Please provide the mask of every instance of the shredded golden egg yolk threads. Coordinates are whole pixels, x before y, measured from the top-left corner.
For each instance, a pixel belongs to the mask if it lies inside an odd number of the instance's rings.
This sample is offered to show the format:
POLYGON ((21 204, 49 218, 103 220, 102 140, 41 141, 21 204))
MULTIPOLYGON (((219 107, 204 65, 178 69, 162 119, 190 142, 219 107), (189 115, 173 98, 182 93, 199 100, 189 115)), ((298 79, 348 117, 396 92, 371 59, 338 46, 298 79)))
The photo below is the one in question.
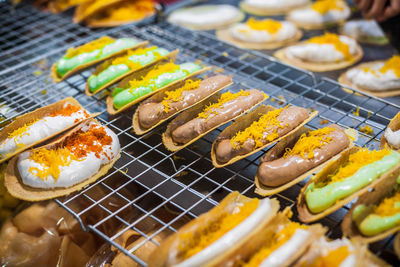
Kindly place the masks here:
POLYGON ((152 0, 137 0, 135 1, 125 1, 118 3, 111 8, 105 10, 104 16, 107 20, 114 21, 122 21, 139 20, 145 17, 150 13, 154 12, 154 4, 152 0))
POLYGON ((396 76, 396 77, 400 77, 400 57, 399 55, 395 55, 387 61, 386 62, 384 66, 380 69, 380 72, 385 73, 390 70, 393 70, 396 76))
POLYGON ((380 204, 376 206, 375 206, 373 211, 376 215, 384 217, 385 216, 391 216, 395 214, 400 212, 400 191, 397 191, 395 194, 382 200, 380 204))
POLYGON ((338 4, 341 3, 342 3, 342 1, 332 0, 318 0, 312 4, 312 9, 323 15, 324 15, 330 11, 331 10, 342 10, 344 9, 342 5, 338 4))
POLYGON ((206 119, 211 116, 214 116, 218 114, 218 109, 222 107, 224 103, 234 100, 240 96, 246 96, 250 95, 250 92, 246 92, 242 90, 241 90, 237 93, 232 93, 229 91, 222 94, 217 103, 211 104, 212 105, 206 107, 202 112, 198 114, 198 118, 202 118, 206 119))
POLYGON ((165 96, 162 101, 162 105, 164 106, 164 112, 167 113, 170 111, 170 105, 168 105, 172 102, 178 102, 182 100, 183 100, 182 94, 184 91, 188 91, 198 89, 200 84, 201 80, 194 81, 190 79, 188 79, 183 86, 175 90, 165 92, 165 96))
POLYGON ((40 164, 45 167, 43 169, 35 167, 30 167, 28 171, 32 174, 38 177, 44 181, 48 179, 47 178, 50 174, 57 182, 60 172, 60 167, 69 166, 72 160, 79 160, 75 155, 71 153, 71 151, 65 148, 52 149, 48 150, 46 148, 42 148, 35 151, 30 155, 30 159, 40 164))
POLYGON ((271 19, 257 20, 253 18, 249 18, 249 19, 246 23, 251 29, 261 31, 266 31, 271 34, 276 34, 282 27, 282 26, 281 22, 271 19))
POLYGON ((15 130, 8 135, 8 138, 12 138, 21 136, 28 133, 26 133, 27 128, 37 122, 40 119, 37 119, 33 121, 29 123, 28 123, 21 127, 15 130))
POLYGON ((161 75, 165 73, 172 72, 176 71, 180 69, 180 66, 171 62, 165 64, 156 66, 155 68, 150 71, 144 76, 143 76, 139 79, 134 79, 136 80, 129 81, 129 86, 132 90, 133 89, 143 86, 147 86, 153 83, 152 79, 156 78, 161 75))
POLYGON ((112 38, 107 36, 104 36, 100 38, 96 40, 95 40, 76 48, 72 48, 68 49, 66 53, 65 58, 72 58, 76 56, 84 53, 88 53, 98 49, 104 48, 107 45, 116 41, 112 38))
MULTIPOLYGON (((124 64, 126 65, 132 70, 142 67, 140 63, 138 62, 134 62, 128 59, 130 58, 130 57, 138 55, 141 55, 154 50, 158 48, 155 46, 151 46, 153 47, 145 48, 140 48, 135 50, 131 50, 127 51, 124 55, 117 58, 112 61, 111 65, 115 65, 124 64)), ((158 53, 155 53, 156 59, 160 58, 162 56, 158 53)))
POLYGON ((311 38, 307 41, 305 42, 309 43, 324 44, 329 44, 333 45, 335 49, 343 54, 345 60, 350 60, 353 58, 351 52, 350 54, 350 50, 349 46, 341 41, 339 35, 331 33, 325 33, 324 35, 311 38))
POLYGON ((322 146, 331 142, 332 138, 327 136, 327 135, 335 130, 334 128, 330 127, 327 127, 320 129, 308 132, 309 133, 303 133, 300 137, 292 149, 286 147, 286 151, 283 157, 294 156, 292 155, 297 155, 305 159, 312 159, 314 156, 314 150, 322 147, 322 146))
POLYGON ((254 198, 241 206, 237 206, 234 213, 221 212, 216 220, 207 224, 200 232, 195 234, 189 233, 181 236, 180 247, 179 253, 181 254, 178 256, 184 260, 196 254, 216 241, 225 234, 234 228, 242 222, 256 210, 259 205, 259 199, 254 198))
POLYGON ((307 229, 308 227, 295 222, 290 222, 284 225, 283 225, 281 230, 276 232, 272 237, 268 239, 266 243, 252 256, 248 262, 243 265, 243 267, 255 267, 260 265, 269 255, 280 247, 288 241, 294 234, 296 230, 301 229, 307 229))
POLYGON ((73 160, 81 160, 89 154, 87 153, 94 153, 97 158, 103 155, 110 159, 110 156, 105 154, 103 150, 104 146, 111 145, 112 141, 112 137, 108 135, 103 127, 98 127, 92 124, 87 132, 80 131, 76 132, 67 138, 64 142, 62 147, 51 149, 41 148, 32 152, 29 158, 42 166, 42 168, 30 167, 28 171, 32 174, 45 181, 50 174, 57 182, 57 180, 61 171, 60 167, 69 166, 73 160))
MULTIPOLYGON (((279 128, 285 128, 282 126, 277 118, 280 115, 284 108, 279 108, 281 109, 276 109, 269 112, 263 115, 256 121, 252 123, 249 127, 242 131, 239 131, 231 140, 231 146, 235 149, 241 146, 249 139, 253 139, 255 142, 255 149, 264 145, 265 144, 260 140, 264 140, 264 133, 268 131, 272 127, 276 126, 279 128)), ((279 137, 276 129, 265 138, 268 142, 272 141, 279 137)))
POLYGON ((348 160, 345 165, 341 166, 334 174, 329 177, 330 182, 338 182, 342 180, 355 174, 362 167, 372 163, 381 159, 386 156, 390 153, 390 149, 375 150, 371 151, 366 148, 364 148, 350 155, 348 160))
POLYGON ((339 267, 343 262, 350 254, 348 247, 348 246, 345 245, 338 248, 334 250, 329 251, 329 254, 325 256, 318 257, 313 263, 309 264, 302 264, 302 266, 315 267, 339 267))

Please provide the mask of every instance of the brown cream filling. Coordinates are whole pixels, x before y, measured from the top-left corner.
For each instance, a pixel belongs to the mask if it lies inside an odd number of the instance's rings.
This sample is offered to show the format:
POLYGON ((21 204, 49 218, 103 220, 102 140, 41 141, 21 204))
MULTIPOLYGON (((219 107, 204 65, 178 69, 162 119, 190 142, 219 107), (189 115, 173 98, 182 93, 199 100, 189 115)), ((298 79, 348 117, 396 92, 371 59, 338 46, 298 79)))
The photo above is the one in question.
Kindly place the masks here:
MULTIPOLYGON (((263 138, 265 139, 259 140, 264 144, 270 143, 267 139, 268 136, 275 132, 278 134, 278 138, 286 134, 295 128, 299 125, 310 116, 306 109, 299 107, 292 106, 282 110, 277 119, 284 128, 279 127, 279 125, 274 125, 266 129, 263 133, 263 138)), ((216 156, 218 161, 223 162, 227 162, 231 159, 239 155, 243 155, 249 153, 254 150, 255 146, 255 141, 252 139, 247 139, 242 146, 238 146, 236 149, 232 148, 231 139, 225 139, 218 143, 216 150, 216 156)))
POLYGON ((138 110, 139 124, 144 128, 149 128, 155 125, 160 121, 168 117, 173 115, 182 110, 200 101, 213 93, 220 88, 225 86, 231 82, 231 78, 227 76, 221 75, 217 75, 204 80, 200 84, 198 89, 185 91, 182 92, 182 100, 177 102, 170 100, 169 103, 170 108, 168 112, 165 112, 165 108, 162 102, 157 102, 147 103, 143 105, 139 106, 138 110))
POLYGON ((264 99, 264 93, 256 89, 247 90, 250 94, 246 96, 240 96, 233 100, 227 102, 223 104, 221 108, 218 108, 213 111, 207 119, 197 117, 176 128, 176 129, 172 131, 172 137, 173 141, 177 143, 184 144, 190 141, 198 136, 219 125, 229 121, 238 116, 245 111, 249 109, 264 99))
POLYGON ((314 150, 314 157, 310 159, 304 158, 298 155, 292 155, 285 158, 281 155, 277 160, 267 161, 270 159, 261 158, 261 163, 258 170, 257 177, 262 184, 273 187, 280 186, 289 182, 326 161, 349 146, 350 141, 345 132, 338 126, 334 124, 328 127, 334 127, 336 130, 326 135, 331 138, 330 142, 314 150))

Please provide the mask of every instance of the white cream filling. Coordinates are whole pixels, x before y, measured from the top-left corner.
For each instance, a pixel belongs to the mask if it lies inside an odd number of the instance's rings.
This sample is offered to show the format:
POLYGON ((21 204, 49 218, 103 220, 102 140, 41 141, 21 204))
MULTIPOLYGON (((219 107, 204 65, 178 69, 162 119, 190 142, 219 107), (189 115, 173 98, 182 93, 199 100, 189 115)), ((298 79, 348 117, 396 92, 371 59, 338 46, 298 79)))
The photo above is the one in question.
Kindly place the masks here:
MULTIPOLYGON (((72 186, 79 183, 96 174, 102 166, 110 162, 115 159, 119 152, 120 146, 117 135, 107 127, 99 125, 98 127, 104 127, 106 132, 112 139, 111 145, 104 146, 99 158, 96 157, 94 152, 89 153, 81 160, 72 160, 70 165, 60 167, 60 174, 56 181, 53 176, 49 175, 46 179, 43 180, 29 171, 30 167, 35 167, 39 169, 44 169, 43 165, 29 159, 30 151, 27 151, 19 155, 17 166, 23 182, 26 185, 37 188, 53 188, 60 187, 64 188, 72 186)), ((94 122, 93 122, 88 126, 82 127, 82 131, 87 131, 94 122)))
POLYGON ((5 157, 7 154, 14 153, 18 149, 18 145, 27 146, 34 144, 39 141, 49 137, 60 132, 76 123, 76 120, 81 121, 86 118, 85 111, 81 110, 74 113, 69 116, 65 116, 45 117, 37 121, 31 125, 27 127, 25 132, 21 135, 16 136, 11 138, 7 138, 0 146, 0 153, 1 157, 5 157))
POLYGON ((381 62, 370 66, 370 70, 374 70, 375 73, 371 73, 370 71, 365 71, 361 68, 354 68, 346 72, 346 76, 352 83, 358 87, 366 89, 373 91, 379 91, 383 90, 400 89, 400 78, 396 76, 393 70, 389 70, 383 73, 378 70, 385 64, 381 62))
POLYGON ((314 249, 318 250, 319 252, 320 257, 324 257, 328 256, 330 252, 339 248, 339 247, 346 246, 348 247, 349 255, 340 265, 340 267, 351 267, 356 266, 356 258, 354 254, 351 253, 353 253, 355 248, 354 247, 350 241, 350 240, 346 238, 333 240, 334 241, 327 241, 325 237, 321 237, 317 242, 316 246, 314 249))
POLYGON ((292 38, 296 35, 297 31, 296 26, 292 23, 283 21, 281 23, 281 27, 276 33, 272 34, 265 30, 255 30, 250 27, 244 23, 240 23, 233 25, 230 29, 231 34, 235 38, 243 41, 260 43, 282 41, 287 40, 292 38))
POLYGON ((378 24, 373 20, 352 20, 354 21, 349 21, 344 24, 343 29, 343 33, 350 36, 354 38, 372 37, 379 38, 385 37, 384 33, 378 24))
POLYGON ((385 137, 390 146, 391 146, 396 149, 399 149, 400 147, 400 130, 395 131, 391 131, 393 130, 389 128, 391 127, 387 127, 384 134, 385 137))
POLYGON ((225 252, 225 250, 238 242, 253 231, 266 216, 271 212, 271 208, 270 199, 266 198, 260 201, 259 205, 253 213, 242 222, 234 228, 225 234, 220 238, 216 241, 198 253, 178 264, 174 267, 204 266, 209 261, 225 252))
POLYGON ((351 267, 356 266, 356 260, 357 262, 356 255, 352 254, 353 255, 349 255, 340 265, 340 267, 351 267))
POLYGON ((293 235, 288 241, 273 252, 260 264, 260 267, 274 267, 283 266, 288 259, 298 250, 298 248, 302 246, 309 236, 311 234, 307 230, 301 229, 297 229, 293 235))
POLYGON ((348 6, 344 3, 342 4, 343 10, 335 9, 329 10, 326 14, 322 14, 311 8, 311 6, 294 10, 288 14, 288 18, 292 21, 299 22, 297 23, 316 24, 333 23, 347 19, 350 16, 351 12, 348 6))
POLYGON ((207 5, 203 6, 199 6, 176 11, 171 14, 168 19, 172 23, 182 25, 186 25, 201 26, 203 27, 208 26, 212 26, 226 23, 233 22, 240 16, 240 11, 236 7, 229 5, 207 5))
MULTIPOLYGON (((335 45, 331 44, 304 43, 299 44, 291 46, 284 50, 287 58, 294 59, 299 59, 304 61, 317 62, 319 63, 336 62, 344 60, 344 56, 343 53, 335 49, 335 45)), ((357 51, 357 43, 351 38, 344 36, 339 36, 341 41, 349 46, 349 50, 352 55, 355 55, 357 51)))
POLYGON ((264 8, 273 10, 275 9, 279 10, 280 9, 289 9, 303 5, 309 2, 308 0, 245 0, 244 3, 250 6, 257 8, 264 8))

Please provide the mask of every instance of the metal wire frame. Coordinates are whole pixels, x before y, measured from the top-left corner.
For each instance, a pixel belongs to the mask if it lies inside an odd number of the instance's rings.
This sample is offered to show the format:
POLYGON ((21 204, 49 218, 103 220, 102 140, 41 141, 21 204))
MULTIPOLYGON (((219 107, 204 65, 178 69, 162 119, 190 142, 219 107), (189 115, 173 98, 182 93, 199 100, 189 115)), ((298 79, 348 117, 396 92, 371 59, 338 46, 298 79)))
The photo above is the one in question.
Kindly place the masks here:
MULTIPOLYGON (((164 231, 176 231, 175 223, 186 216, 195 217, 211 208, 230 192, 236 190, 248 196, 255 196, 253 181, 261 152, 225 168, 215 169, 211 163, 209 150, 214 139, 224 127, 219 128, 184 150, 174 153, 168 152, 161 143, 161 134, 165 129, 165 125, 143 136, 136 136, 132 133, 131 124, 132 111, 112 117, 105 113, 105 92, 90 98, 83 94, 85 82, 92 70, 87 70, 56 85, 48 81, 49 67, 70 45, 77 45, 99 37, 106 32, 91 32, 82 38, 76 33, 88 31, 79 25, 74 25, 67 29, 72 39, 59 40, 57 47, 32 42, 25 48, 34 51, 32 58, 25 61, 16 54, 12 60, 19 60, 15 67, 8 65, 0 74, 0 111, 5 123, 19 115, 54 102, 67 96, 73 96, 92 112, 103 112, 98 119, 118 134, 122 148, 121 157, 108 174, 78 193, 55 201, 76 217, 83 228, 94 232, 141 264, 146 263, 134 254, 147 242, 157 243, 153 238, 164 231), (120 246, 115 240, 130 228, 145 238, 133 248, 127 249, 120 246), (168 220, 158 214, 166 205, 175 212, 176 216, 168 220), (158 224, 154 232, 146 232, 140 225, 150 221, 158 224), (110 232, 104 230, 109 223, 118 223, 122 226, 116 231, 110 232), (95 216, 95 220, 88 222, 86 218, 95 216), (93 192, 98 189, 104 193, 98 195, 93 192)), ((179 62, 197 60, 225 69, 227 74, 232 74, 237 85, 230 87, 232 91, 254 87, 264 90, 271 98, 265 103, 275 106, 290 104, 311 108, 319 111, 319 115, 307 125, 312 128, 320 128, 325 120, 346 127, 358 128, 365 125, 371 126, 374 131, 372 135, 361 133, 357 145, 377 148, 380 138, 389 120, 400 110, 399 106, 371 96, 358 96, 354 90, 347 94, 332 80, 284 65, 261 53, 242 50, 220 42, 211 34, 203 32, 191 32, 167 23, 160 23, 147 28, 125 27, 116 28, 106 31, 112 36, 132 36, 172 50, 180 47, 179 62), (359 116, 352 113, 359 107, 359 116)), ((341 237, 340 223, 349 205, 320 221, 329 227, 329 236, 333 238, 341 237)), ((398 264, 392 250, 392 237, 373 245, 372 250, 392 264, 398 264)), ((302 182, 276 196, 283 206, 293 206, 300 189, 306 182, 302 182)), ((67 34, 61 26, 60 33, 67 34)))

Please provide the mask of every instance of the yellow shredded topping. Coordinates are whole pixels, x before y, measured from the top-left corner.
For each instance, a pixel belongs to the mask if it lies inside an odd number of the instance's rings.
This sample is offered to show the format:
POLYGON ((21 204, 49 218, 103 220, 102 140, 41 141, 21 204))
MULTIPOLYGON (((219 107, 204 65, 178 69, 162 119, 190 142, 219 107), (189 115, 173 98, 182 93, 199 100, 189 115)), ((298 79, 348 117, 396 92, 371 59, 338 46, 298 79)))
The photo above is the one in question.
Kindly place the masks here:
POLYGON ((323 257, 320 257, 316 259, 313 263, 309 264, 304 263, 300 266, 305 267, 305 266, 312 267, 339 267, 344 260, 348 257, 350 253, 348 249, 348 246, 342 246, 334 250, 329 251, 329 254, 323 257))
POLYGON ((8 138, 20 137, 26 134, 28 134, 27 132, 27 128, 37 122, 40 119, 37 119, 15 130, 8 135, 8 138))
POLYGON ((380 70, 380 72, 385 73, 390 70, 393 70, 396 76, 399 77, 400 77, 400 55, 394 55, 393 57, 388 60, 380 70))
POLYGON ((253 18, 250 18, 246 23, 250 28, 255 30, 262 31, 266 31, 270 33, 270 34, 274 34, 278 32, 281 28, 282 26, 281 22, 271 19, 257 20, 253 18))
POLYGON ((256 210, 259 205, 259 199, 254 198, 248 202, 244 203, 242 206, 238 206, 232 214, 227 212, 221 212, 216 220, 207 224, 207 226, 198 233, 189 233, 181 236, 180 247, 180 253, 179 257, 186 259, 196 254, 201 251, 208 246, 216 241, 225 234, 237 226, 256 210))
POLYGON ((342 1, 332 0, 318 0, 312 4, 312 9, 316 11, 321 14, 325 15, 327 13, 331 10, 343 10, 343 4, 339 4, 343 2, 342 1))
POLYGON ((156 66, 155 68, 150 71, 144 76, 141 77, 141 78, 130 81, 129 82, 129 87, 133 89, 138 87, 150 85, 154 83, 153 79, 165 73, 173 72, 179 70, 180 66, 171 62, 165 64, 156 66))
POLYGON ((335 49, 343 54, 345 60, 350 60, 352 59, 352 55, 350 52, 349 46, 341 41, 339 35, 332 33, 328 33, 328 32, 323 35, 314 37, 309 39, 307 42, 308 43, 325 44, 329 44, 333 45, 335 49))
POLYGON ((262 116, 243 131, 239 131, 231 140, 231 146, 235 149, 241 146, 249 139, 253 139, 255 142, 255 149, 264 145, 265 144, 261 141, 264 140, 264 133, 269 131, 273 127, 277 126, 277 128, 265 138, 269 142, 274 140, 279 137, 276 129, 285 127, 280 124, 280 121, 276 118, 280 115, 284 108, 281 108, 270 111, 262 116))
POLYGON ((107 45, 114 42, 116 40, 112 38, 107 36, 104 36, 100 38, 95 40, 76 48, 72 48, 68 49, 64 57, 67 58, 71 58, 81 54, 91 52, 95 50, 104 48, 107 45))
POLYGON ((391 216, 395 214, 400 212, 400 191, 398 191, 393 195, 391 196, 386 198, 378 205, 374 207, 374 209, 373 213, 374 213, 379 216, 391 216))
POLYGON ((183 86, 175 90, 165 92, 165 96, 162 101, 162 105, 164 106, 164 112, 167 113, 171 110, 169 104, 172 102, 178 102, 182 100, 183 100, 182 94, 184 91, 188 91, 198 89, 201 81, 200 80, 194 81, 190 79, 188 79, 183 86))
POLYGON ((369 150, 366 148, 364 148, 350 155, 348 161, 342 166, 332 175, 329 177, 331 182, 338 182, 344 179, 353 175, 361 168, 376 161, 380 160, 389 154, 391 150, 387 149, 377 150, 369 150))
MULTIPOLYGON (((122 56, 118 57, 112 61, 111 65, 115 65, 124 64, 126 65, 132 70, 139 68, 143 66, 138 62, 134 62, 130 60, 130 57, 140 55, 146 54, 146 53, 154 50, 158 48, 155 46, 151 46, 153 47, 145 48, 141 48, 134 50, 129 50, 122 56)), ((161 56, 158 52, 154 53, 156 59, 160 58, 161 56)))
POLYGON ((139 20, 145 17, 154 12, 154 4, 152 0, 137 0, 133 1, 123 1, 104 11, 101 16, 105 18, 100 20, 115 21, 122 21, 139 20))
POLYGON ((327 135, 335 130, 334 128, 330 127, 326 127, 324 128, 315 130, 307 133, 303 133, 292 149, 287 148, 285 153, 283 157, 293 156, 294 155, 298 155, 305 159, 312 159, 314 156, 314 150, 322 147, 322 146, 331 142, 332 138, 327 135))
POLYGON ((240 91, 236 93, 232 93, 229 91, 222 94, 217 103, 212 104, 208 106, 199 114, 198 115, 199 118, 203 118, 206 119, 210 116, 212 115, 214 116, 218 114, 218 109, 222 107, 225 102, 231 101, 239 97, 240 96, 246 96, 250 95, 250 92, 241 90, 240 91))
POLYGON ((78 158, 69 150, 65 148, 52 149, 48 150, 45 147, 35 151, 30 155, 30 159, 43 166, 43 169, 35 167, 30 167, 28 171, 32 174, 38 177, 44 181, 50 174, 57 182, 60 172, 60 168, 65 166, 69 166, 72 160, 78 160, 78 158))
POLYGON ((256 267, 260 265, 269 255, 280 247, 288 241, 294 234, 297 229, 307 229, 308 227, 295 222, 290 222, 283 226, 282 230, 276 233, 270 238, 267 241, 251 258, 248 262, 243 265, 243 267, 256 267))
POLYGON ((388 60, 387 60, 383 66, 379 69, 378 70, 372 69, 369 67, 365 67, 361 69, 365 72, 368 72, 378 77, 378 72, 383 73, 385 73, 391 70, 393 71, 396 76, 396 77, 400 77, 400 55, 395 55, 388 60))
POLYGON ((368 135, 372 135, 373 134, 373 130, 371 126, 367 125, 363 126, 362 125, 359 129, 361 133, 362 132, 368 135))

